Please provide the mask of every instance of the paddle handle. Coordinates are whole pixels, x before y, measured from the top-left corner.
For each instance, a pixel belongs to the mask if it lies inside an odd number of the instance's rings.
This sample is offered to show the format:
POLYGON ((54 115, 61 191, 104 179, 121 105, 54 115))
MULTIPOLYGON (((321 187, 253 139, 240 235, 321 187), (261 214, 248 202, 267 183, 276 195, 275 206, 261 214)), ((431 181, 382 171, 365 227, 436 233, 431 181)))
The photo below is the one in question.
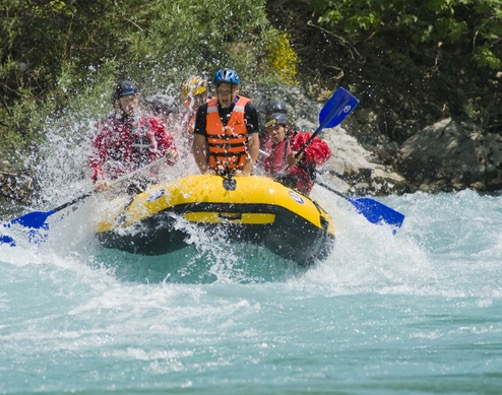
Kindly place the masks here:
POLYGON ((346 116, 352 112, 359 102, 352 94, 340 86, 335 92, 325 105, 324 105, 319 114, 320 125, 303 146, 295 154, 295 159, 299 158, 305 150, 319 134, 326 127, 332 128, 337 126, 344 120, 346 116))

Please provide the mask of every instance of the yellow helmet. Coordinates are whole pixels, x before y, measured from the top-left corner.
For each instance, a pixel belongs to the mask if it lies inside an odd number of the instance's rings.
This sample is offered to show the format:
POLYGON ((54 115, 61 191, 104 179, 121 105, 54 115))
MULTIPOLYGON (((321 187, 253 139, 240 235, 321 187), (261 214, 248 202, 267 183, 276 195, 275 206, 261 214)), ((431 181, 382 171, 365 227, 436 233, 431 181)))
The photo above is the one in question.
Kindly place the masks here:
POLYGON ((200 95, 206 93, 207 89, 207 81, 199 77, 189 77, 182 85, 182 90, 181 92, 183 97, 185 98, 190 95, 195 96, 200 95))

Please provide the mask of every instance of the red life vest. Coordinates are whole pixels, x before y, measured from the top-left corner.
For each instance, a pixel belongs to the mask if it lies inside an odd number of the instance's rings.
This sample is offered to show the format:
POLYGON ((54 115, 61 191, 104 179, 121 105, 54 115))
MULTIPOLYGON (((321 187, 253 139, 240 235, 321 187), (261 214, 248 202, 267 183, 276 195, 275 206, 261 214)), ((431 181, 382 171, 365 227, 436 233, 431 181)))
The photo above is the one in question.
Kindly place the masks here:
POLYGON ((269 156, 264 160, 264 167, 267 173, 272 176, 277 178, 280 182, 289 187, 297 190, 308 196, 314 185, 316 177, 316 166, 321 166, 328 160, 331 155, 331 151, 325 141, 316 137, 305 150, 304 157, 297 165, 287 169, 287 157, 293 151, 297 151, 301 149, 309 139, 312 134, 307 132, 301 132, 295 133, 293 137, 288 137, 283 141, 274 146, 269 156))
POLYGON ((275 173, 282 172, 286 169, 287 165, 287 157, 291 152, 291 148, 290 139, 287 138, 273 147, 269 157, 265 161, 265 168, 269 174, 274 175, 275 173))
POLYGON ((220 118, 218 110, 218 98, 212 98, 208 103, 206 122, 206 128, 209 156, 209 167, 215 169, 220 169, 229 172, 233 170, 242 170, 247 162, 248 158, 247 149, 247 131, 244 114, 245 106, 251 99, 240 96, 234 108, 226 126, 224 126, 220 118))

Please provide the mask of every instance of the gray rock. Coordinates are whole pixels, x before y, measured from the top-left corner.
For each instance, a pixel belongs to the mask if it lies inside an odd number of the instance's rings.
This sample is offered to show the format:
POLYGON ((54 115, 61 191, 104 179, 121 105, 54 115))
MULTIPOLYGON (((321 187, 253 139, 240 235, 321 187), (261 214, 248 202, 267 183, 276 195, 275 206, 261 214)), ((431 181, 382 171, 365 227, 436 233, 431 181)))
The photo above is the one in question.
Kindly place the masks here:
POLYGON ((457 190, 468 188, 483 191, 494 191, 502 188, 502 136, 488 133, 478 126, 469 123, 457 122, 449 118, 425 128, 408 139, 402 144, 399 150, 399 157, 396 163, 397 168, 406 178, 412 190, 438 191, 457 190))

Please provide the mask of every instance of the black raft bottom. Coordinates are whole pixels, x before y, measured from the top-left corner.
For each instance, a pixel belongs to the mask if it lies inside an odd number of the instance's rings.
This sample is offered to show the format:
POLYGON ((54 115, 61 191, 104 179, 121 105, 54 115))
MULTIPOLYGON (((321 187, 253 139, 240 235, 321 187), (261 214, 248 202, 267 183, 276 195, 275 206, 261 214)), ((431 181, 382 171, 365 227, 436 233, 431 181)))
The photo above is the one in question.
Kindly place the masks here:
MULTIPOLYGON (((214 204, 201 207, 195 207, 191 205, 183 210, 178 209, 165 211, 142 221, 136 225, 97 234, 98 239, 104 247, 113 248, 132 253, 147 255, 161 255, 176 251, 188 245, 186 241, 193 230, 193 226, 180 224, 179 215, 185 212, 194 212, 199 211, 208 212, 235 213, 237 219, 239 213, 250 212, 268 213, 275 214, 275 221, 271 224, 241 224, 232 222, 232 215, 228 216, 227 222, 212 224, 200 224, 194 225, 210 235, 214 232, 219 235, 223 234, 230 240, 256 243, 263 246, 282 258, 289 259, 301 265, 307 266, 327 257, 332 250, 334 243, 334 236, 325 230, 318 227, 303 218, 280 207, 272 207, 253 205, 253 210, 248 210, 252 207, 220 205, 216 206, 214 204)), ((326 226, 325 221, 320 221, 326 226)))

